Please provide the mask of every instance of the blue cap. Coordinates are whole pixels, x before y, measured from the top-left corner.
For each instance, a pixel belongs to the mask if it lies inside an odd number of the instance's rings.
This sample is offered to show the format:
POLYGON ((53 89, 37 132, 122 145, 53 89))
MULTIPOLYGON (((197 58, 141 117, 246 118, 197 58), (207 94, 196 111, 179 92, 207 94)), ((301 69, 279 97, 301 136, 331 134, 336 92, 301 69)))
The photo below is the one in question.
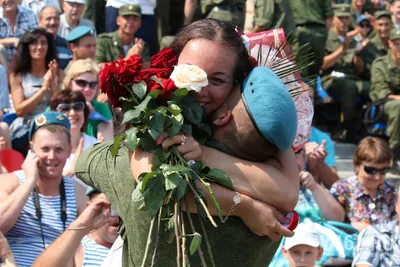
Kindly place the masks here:
POLYGON ((359 15, 361 16, 358 16, 356 20, 356 24, 358 24, 362 22, 362 21, 366 21, 370 22, 370 20, 368 16, 364 15, 359 15))
POLYGON ((32 137, 37 130, 44 126, 49 125, 55 125, 57 124, 63 126, 69 130, 70 130, 70 124, 69 120, 64 114, 54 111, 49 111, 38 114, 32 120, 30 128, 29 136, 29 140, 32 140, 32 137))
POLYGON ((66 39, 68 42, 72 42, 81 38, 85 36, 95 36, 95 31, 92 27, 86 26, 78 26, 70 31, 70 32, 66 39))
POLYGON ((248 113, 259 133, 270 143, 274 145, 281 151, 286 151, 293 145, 297 131, 297 113, 295 105, 291 95, 286 87, 277 75, 272 71, 265 67, 257 67, 252 70, 243 83, 243 87, 242 98, 248 113))
POLYGON ((96 189, 90 186, 88 186, 86 190, 86 196, 90 197, 92 194, 96 193, 100 193, 102 192, 98 189, 96 189))

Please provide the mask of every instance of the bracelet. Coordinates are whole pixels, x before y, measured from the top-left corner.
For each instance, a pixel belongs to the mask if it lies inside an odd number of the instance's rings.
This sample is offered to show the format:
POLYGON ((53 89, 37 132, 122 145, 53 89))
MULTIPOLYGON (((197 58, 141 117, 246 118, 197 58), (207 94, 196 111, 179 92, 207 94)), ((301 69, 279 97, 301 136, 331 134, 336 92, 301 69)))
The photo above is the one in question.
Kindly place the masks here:
POLYGON ((69 227, 65 230, 81 230, 86 229, 92 226, 93 224, 92 223, 86 226, 76 227, 69 227))
POLYGON ((241 195, 240 193, 235 191, 235 197, 234 195, 233 200, 234 204, 231 207, 226 217, 222 219, 221 218, 222 223, 225 223, 228 219, 231 213, 237 208, 241 201, 241 195))

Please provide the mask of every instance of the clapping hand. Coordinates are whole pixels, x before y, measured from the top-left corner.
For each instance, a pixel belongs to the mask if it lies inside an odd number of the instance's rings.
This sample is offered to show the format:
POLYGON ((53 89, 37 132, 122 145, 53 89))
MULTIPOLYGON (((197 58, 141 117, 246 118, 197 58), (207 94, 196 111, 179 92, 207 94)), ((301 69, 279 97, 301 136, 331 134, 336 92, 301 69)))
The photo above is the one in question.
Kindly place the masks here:
POLYGON ((314 178, 311 173, 303 171, 301 171, 300 174, 300 181, 302 186, 313 191, 317 183, 316 182, 314 178))
POLYGON ((127 54, 128 57, 134 55, 138 55, 138 56, 142 55, 142 54, 144 47, 145 43, 142 39, 138 38, 135 38, 135 43, 129 50, 127 54))

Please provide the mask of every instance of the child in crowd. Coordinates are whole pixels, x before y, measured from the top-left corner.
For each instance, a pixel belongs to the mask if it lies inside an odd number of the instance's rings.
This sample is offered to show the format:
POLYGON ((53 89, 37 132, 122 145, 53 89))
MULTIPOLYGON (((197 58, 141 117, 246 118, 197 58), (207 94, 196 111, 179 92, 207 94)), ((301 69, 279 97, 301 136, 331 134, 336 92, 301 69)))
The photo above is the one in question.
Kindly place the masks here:
POLYGON ((283 254, 288 261, 289 261, 290 267, 314 267, 316 263, 321 257, 323 253, 323 249, 320 245, 320 240, 317 232, 312 226, 312 224, 306 223, 301 223, 295 230, 294 236, 290 238, 286 238, 285 244, 283 248, 282 247, 283 254))

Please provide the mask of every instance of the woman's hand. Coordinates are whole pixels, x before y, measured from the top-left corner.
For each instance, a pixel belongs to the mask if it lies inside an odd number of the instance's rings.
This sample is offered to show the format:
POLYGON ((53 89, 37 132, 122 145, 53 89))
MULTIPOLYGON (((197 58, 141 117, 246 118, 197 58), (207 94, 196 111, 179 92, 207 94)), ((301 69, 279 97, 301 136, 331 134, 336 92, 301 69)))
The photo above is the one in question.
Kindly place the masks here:
POLYGON ((193 160, 198 161, 202 161, 203 157, 203 149, 201 145, 194 139, 192 135, 185 133, 180 132, 176 136, 168 138, 168 135, 165 131, 164 134, 159 137, 156 144, 161 144, 164 150, 166 150, 173 145, 177 145, 177 148, 179 152, 183 157, 186 161, 193 160))
POLYGON ((93 106, 92 106, 91 102, 87 101, 86 104, 88 106, 89 112, 90 113, 94 111, 95 111, 93 106))
POLYGON ((54 59, 48 64, 48 68, 51 72, 52 77, 53 81, 57 77, 58 65, 57 61, 54 59))
POLYGON ((273 207, 242 194, 241 197, 241 203, 239 204, 237 213, 250 230, 255 234, 259 236, 268 236, 271 240, 275 241, 279 241, 283 236, 290 237, 295 234, 280 223, 287 223, 285 216, 281 214, 278 210, 273 207))
POLYGON ((310 172, 301 171, 300 174, 300 181, 302 186, 312 191, 315 189, 316 183, 316 182, 314 178, 310 172))

